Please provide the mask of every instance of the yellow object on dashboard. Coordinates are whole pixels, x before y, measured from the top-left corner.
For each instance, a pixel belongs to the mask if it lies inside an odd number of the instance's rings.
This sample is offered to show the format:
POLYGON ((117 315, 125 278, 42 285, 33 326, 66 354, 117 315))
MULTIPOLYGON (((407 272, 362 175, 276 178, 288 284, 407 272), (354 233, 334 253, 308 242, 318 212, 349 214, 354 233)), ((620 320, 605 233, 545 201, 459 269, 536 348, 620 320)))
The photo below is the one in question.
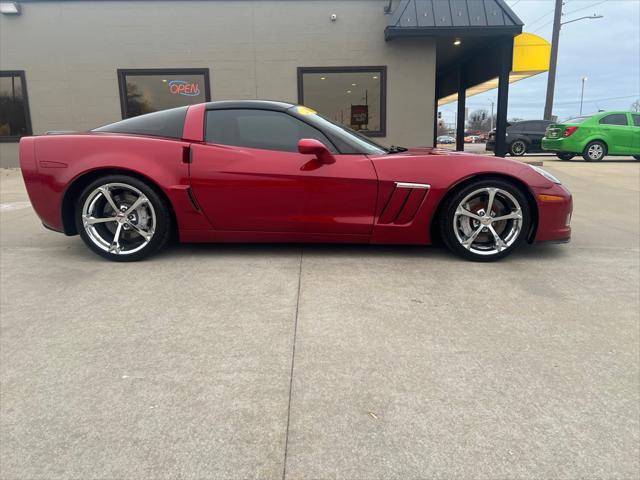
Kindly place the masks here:
POLYGON ((314 110, 308 107, 304 106, 297 106, 297 112, 302 115, 314 115, 318 113, 314 110))

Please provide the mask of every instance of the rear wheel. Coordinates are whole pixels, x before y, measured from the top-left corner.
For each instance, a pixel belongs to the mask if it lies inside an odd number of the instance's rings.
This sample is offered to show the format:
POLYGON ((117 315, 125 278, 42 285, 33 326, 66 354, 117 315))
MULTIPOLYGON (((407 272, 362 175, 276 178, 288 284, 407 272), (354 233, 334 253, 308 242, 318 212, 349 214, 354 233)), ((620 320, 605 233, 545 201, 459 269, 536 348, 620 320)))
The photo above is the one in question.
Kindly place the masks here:
POLYGON ((135 261, 143 259, 161 249, 169 240, 171 228, 171 217, 168 205, 153 188, 136 178, 124 175, 110 175, 96 180, 86 187, 76 203, 75 219, 77 228, 83 241, 91 250, 107 259, 115 261, 135 261))
POLYGON ((601 161, 607 153, 607 148, 605 144, 601 141, 593 141, 586 145, 582 155, 585 161, 601 161))
POLYGON ((635 155, 632 157, 636 160, 640 161, 640 155, 635 155))
POLYGON ((512 142, 509 147, 509 151, 512 156, 521 156, 525 154, 527 150, 527 146, 525 142, 521 140, 517 140, 513 142, 512 142))
POLYGON ((477 261, 495 261, 508 255, 524 241, 531 224, 531 217, 529 205, 525 196, 514 184, 501 179, 480 179, 469 184, 450 197, 444 206, 440 221, 440 229, 444 242, 451 251, 466 259, 477 261))
POLYGON ((556 155, 560 160, 567 161, 572 160, 570 159, 574 158, 575 154, 571 153, 567 153, 561 152, 563 153, 557 153, 556 155))

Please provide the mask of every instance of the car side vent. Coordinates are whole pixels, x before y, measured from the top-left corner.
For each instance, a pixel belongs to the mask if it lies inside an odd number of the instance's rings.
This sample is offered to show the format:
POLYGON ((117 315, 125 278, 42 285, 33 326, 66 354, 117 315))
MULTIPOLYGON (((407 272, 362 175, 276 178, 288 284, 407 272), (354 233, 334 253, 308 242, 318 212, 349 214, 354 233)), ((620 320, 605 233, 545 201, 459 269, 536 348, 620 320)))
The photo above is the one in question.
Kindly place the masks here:
POLYGON ((419 208, 423 202, 431 186, 426 184, 396 182, 396 185, 379 217, 378 224, 407 224, 413 220, 419 208))
POLYGON ((196 211, 201 213, 202 212, 201 208, 194 195, 191 188, 190 187, 186 189, 186 190, 188 197, 193 207, 196 211))

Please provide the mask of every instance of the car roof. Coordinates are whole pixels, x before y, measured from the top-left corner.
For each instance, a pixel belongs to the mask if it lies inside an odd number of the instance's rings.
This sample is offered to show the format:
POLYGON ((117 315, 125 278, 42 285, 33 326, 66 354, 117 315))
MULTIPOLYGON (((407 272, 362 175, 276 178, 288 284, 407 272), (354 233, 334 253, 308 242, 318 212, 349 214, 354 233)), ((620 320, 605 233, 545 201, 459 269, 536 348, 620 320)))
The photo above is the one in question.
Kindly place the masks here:
POLYGON ((637 112, 621 111, 608 111, 604 112, 599 112, 593 115, 600 115, 617 114, 624 114, 631 113, 635 113, 637 112))
POLYGON ((226 109, 257 109, 281 111, 287 110, 295 106, 295 104, 279 101, 257 100, 228 100, 224 101, 208 102, 205 104, 207 110, 226 109))

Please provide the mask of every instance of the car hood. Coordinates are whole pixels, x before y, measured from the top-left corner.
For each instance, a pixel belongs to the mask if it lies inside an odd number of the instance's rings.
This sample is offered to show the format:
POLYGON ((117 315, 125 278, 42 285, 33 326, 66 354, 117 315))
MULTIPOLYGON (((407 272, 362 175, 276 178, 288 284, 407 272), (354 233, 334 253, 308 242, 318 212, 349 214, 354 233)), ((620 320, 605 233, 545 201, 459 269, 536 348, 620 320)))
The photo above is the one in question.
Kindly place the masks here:
POLYGON ((550 186, 548 181, 523 162, 494 156, 473 154, 445 149, 426 147, 411 148, 405 152, 370 156, 380 181, 401 182, 411 182, 428 184, 435 188, 441 188, 446 189, 459 182, 472 176, 483 174, 493 174, 514 177, 532 186, 546 187, 550 186))

